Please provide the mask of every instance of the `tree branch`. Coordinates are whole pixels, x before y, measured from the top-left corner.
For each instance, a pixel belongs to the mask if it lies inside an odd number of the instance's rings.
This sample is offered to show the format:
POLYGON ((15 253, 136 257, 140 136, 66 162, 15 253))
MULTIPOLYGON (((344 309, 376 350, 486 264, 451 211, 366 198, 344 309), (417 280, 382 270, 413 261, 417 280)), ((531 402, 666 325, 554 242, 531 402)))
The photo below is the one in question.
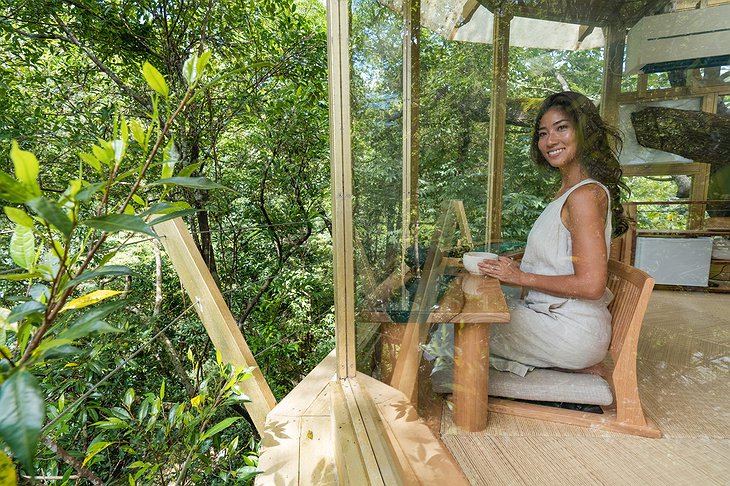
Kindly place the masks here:
POLYGON ((75 458, 50 438, 45 435, 42 439, 43 443, 55 454, 61 458, 64 462, 74 468, 78 472, 80 476, 90 481, 94 486, 104 486, 105 483, 90 470, 82 464, 82 462, 75 458))
POLYGON ((68 36, 67 40, 71 43, 75 45, 96 65, 98 69, 105 73, 125 93, 147 109, 151 108, 149 101, 126 84, 114 73, 97 57, 89 49, 82 45, 78 38, 74 35, 66 24, 54 13, 52 15, 60 27, 68 36))

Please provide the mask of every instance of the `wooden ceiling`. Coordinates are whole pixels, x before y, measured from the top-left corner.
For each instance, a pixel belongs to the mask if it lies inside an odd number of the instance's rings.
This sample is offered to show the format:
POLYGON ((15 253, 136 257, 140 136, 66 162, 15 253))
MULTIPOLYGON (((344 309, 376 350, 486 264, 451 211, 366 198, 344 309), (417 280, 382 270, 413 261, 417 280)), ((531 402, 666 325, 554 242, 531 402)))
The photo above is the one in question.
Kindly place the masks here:
POLYGON ((610 25, 617 25, 630 28, 644 16, 662 13, 671 0, 478 0, 478 2, 492 12, 503 11, 519 17, 524 17, 583 25, 604 27, 610 25))

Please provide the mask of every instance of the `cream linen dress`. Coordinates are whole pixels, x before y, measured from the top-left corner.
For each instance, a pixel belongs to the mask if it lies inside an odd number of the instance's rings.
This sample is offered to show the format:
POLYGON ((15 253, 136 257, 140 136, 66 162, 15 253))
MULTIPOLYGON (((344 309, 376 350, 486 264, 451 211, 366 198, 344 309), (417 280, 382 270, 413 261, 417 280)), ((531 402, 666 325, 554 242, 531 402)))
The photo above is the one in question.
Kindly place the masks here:
MULTIPOLYGON (((513 372, 523 376, 534 367, 556 367, 568 369, 581 369, 600 362, 606 356, 611 334, 611 316, 606 307, 613 297, 607 288, 601 299, 592 300, 558 297, 531 289, 524 299, 510 301, 511 322, 491 326, 491 365, 500 370, 513 372)), ((547 206, 535 223, 529 234, 525 251, 520 267, 522 271, 544 275, 574 275, 572 259, 572 242, 570 233, 561 220, 561 212, 566 200, 573 191, 586 184, 597 184, 604 189, 609 197, 609 209, 606 217, 605 240, 608 254, 612 232, 610 202, 610 195, 606 187, 592 179, 586 179, 575 185, 547 206)))

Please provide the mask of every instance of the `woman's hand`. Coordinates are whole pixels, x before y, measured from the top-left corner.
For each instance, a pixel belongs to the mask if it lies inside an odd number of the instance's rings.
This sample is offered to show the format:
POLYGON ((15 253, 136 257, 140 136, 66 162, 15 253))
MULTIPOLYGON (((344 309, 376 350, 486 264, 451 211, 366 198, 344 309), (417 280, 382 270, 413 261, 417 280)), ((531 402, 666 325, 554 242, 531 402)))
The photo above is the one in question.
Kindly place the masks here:
POLYGON ((495 260, 486 259, 478 264, 478 267, 483 274, 496 278, 502 282, 507 284, 518 285, 516 286, 522 285, 521 278, 524 274, 520 269, 518 263, 507 257, 500 256, 495 260))

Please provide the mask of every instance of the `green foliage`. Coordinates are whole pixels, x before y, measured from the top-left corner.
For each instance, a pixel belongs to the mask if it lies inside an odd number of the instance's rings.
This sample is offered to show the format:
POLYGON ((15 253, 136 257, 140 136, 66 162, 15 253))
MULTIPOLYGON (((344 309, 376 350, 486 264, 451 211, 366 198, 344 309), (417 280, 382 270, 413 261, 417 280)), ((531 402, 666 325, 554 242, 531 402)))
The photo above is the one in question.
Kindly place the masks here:
POLYGON ((2 407, 0 411, 0 436, 11 448, 15 456, 28 473, 34 471, 33 464, 41 427, 45 417, 45 404, 35 377, 27 369, 19 368, 4 380, 0 389, 0 403, 2 407))
POLYGON ((98 470, 107 470, 110 476, 115 465, 122 457, 126 465, 124 475, 130 484, 186 484, 189 480, 195 484, 224 484, 228 481, 244 481, 252 478, 259 472, 256 468, 258 461, 254 444, 241 439, 241 435, 250 432, 244 427, 237 426, 241 417, 222 418, 236 406, 248 400, 238 389, 238 383, 251 377, 250 369, 237 369, 219 362, 201 386, 201 393, 188 401, 172 402, 165 400, 166 390, 164 381, 157 392, 138 396, 134 388, 127 389, 121 402, 112 407, 98 409, 99 419, 91 425, 96 431, 86 450, 83 463, 98 470))
MULTIPOLYGON (((19 280, 26 280, 26 295, 4 295, 4 299, 18 302, 7 315, 7 322, 17 324, 10 332, 15 335, 14 344, 3 351, 3 357, 10 365, 0 373, 0 401, 3 405, 0 415, 0 436, 28 472, 33 471, 33 460, 45 414, 45 406, 41 386, 31 373, 51 363, 54 358, 79 352, 73 345, 93 334, 122 332, 102 320, 123 306, 123 301, 95 305, 122 292, 115 290, 101 289, 91 290, 86 283, 104 276, 129 274, 129 269, 119 265, 104 265, 119 252, 119 245, 107 245, 110 235, 121 232, 132 235, 139 233, 157 237, 144 219, 161 213, 145 204, 135 209, 129 202, 147 186, 148 172, 177 115, 192 95, 193 82, 176 110, 169 113, 163 126, 158 124, 151 132, 157 141, 152 147, 141 147, 144 159, 141 163, 133 156, 127 157, 128 127, 123 117, 116 123, 112 140, 102 140, 86 158, 93 161, 94 172, 71 180, 60 196, 51 191, 42 191, 38 181, 41 165, 35 155, 22 149, 14 140, 10 152, 15 177, 1 171, 0 191, 10 203, 21 203, 35 214, 32 218, 22 208, 7 206, 5 211, 15 225, 8 250, 12 261, 27 273, 11 274, 19 280), (131 178, 134 182, 117 193, 124 178, 131 178), (117 204, 109 204, 111 197, 119 198, 117 204), (90 306, 90 310, 79 313, 73 312, 90 306), (36 251, 36 238, 40 243, 36 251)), ((144 73, 152 88, 160 92, 164 83, 146 64, 144 73)), ((167 179, 166 184, 174 186, 176 181, 167 179)))
MULTIPOLYGON (((195 397, 217 373, 213 348, 199 321, 185 312, 187 299, 164 255, 159 288, 164 299, 154 307, 156 261, 148 241, 150 227, 167 218, 184 216, 277 397, 285 395, 333 346, 332 300, 327 127, 326 40, 323 5, 317 0, 297 0, 296 5, 272 0, 245 0, 236 4, 193 0, 178 10, 161 1, 65 3, 31 0, 22 4, 0 0, 5 20, 0 25, 0 101, 0 138, 8 148, 12 140, 38 160, 38 204, 26 206, 28 188, 11 167, 0 166, 0 195, 8 208, 0 245, 15 250, 1 253, 3 314, 14 322, 1 321, 0 344, 16 362, 31 345, 58 293, 70 292, 67 302, 87 306, 59 311, 47 331, 49 345, 39 344, 29 359, 48 409, 50 421, 41 432, 78 458, 92 452, 85 465, 105 481, 129 483, 139 469, 129 464, 150 464, 136 484, 156 483, 149 471, 181 468, 187 451, 157 440, 162 422, 142 434, 151 445, 124 442, 141 424, 128 420, 129 427, 100 429, 92 424, 117 417, 120 399, 131 386, 137 391, 127 406, 137 412, 149 395, 167 383, 161 416, 182 403, 178 431, 169 435, 170 444, 189 433, 182 443, 192 449, 186 482, 200 484, 244 483, 256 474, 255 433, 243 419, 192 447, 194 435, 204 433, 190 425, 202 412, 191 405, 186 379, 195 397), (218 442, 238 435, 238 445, 222 461, 218 442), (176 95, 195 89, 170 126, 164 124, 178 108, 176 95), (165 331, 170 347, 151 339, 169 321, 177 323, 165 331), (108 235, 82 273, 77 273, 103 234, 108 235), (189 349, 192 359, 175 368, 174 355, 189 349), (201 40, 215 46, 215 57, 198 48, 201 40), (122 292, 94 302, 98 291, 122 292), (217 76, 203 77, 205 70, 214 70, 217 76), (54 277, 66 274, 54 287, 54 277)), ((35 464, 44 474, 66 476, 78 473, 41 447, 35 464)), ((241 416, 240 403, 219 407, 208 427, 241 416)), ((3 377, 13 370, 6 359, 1 367, 3 377)))

